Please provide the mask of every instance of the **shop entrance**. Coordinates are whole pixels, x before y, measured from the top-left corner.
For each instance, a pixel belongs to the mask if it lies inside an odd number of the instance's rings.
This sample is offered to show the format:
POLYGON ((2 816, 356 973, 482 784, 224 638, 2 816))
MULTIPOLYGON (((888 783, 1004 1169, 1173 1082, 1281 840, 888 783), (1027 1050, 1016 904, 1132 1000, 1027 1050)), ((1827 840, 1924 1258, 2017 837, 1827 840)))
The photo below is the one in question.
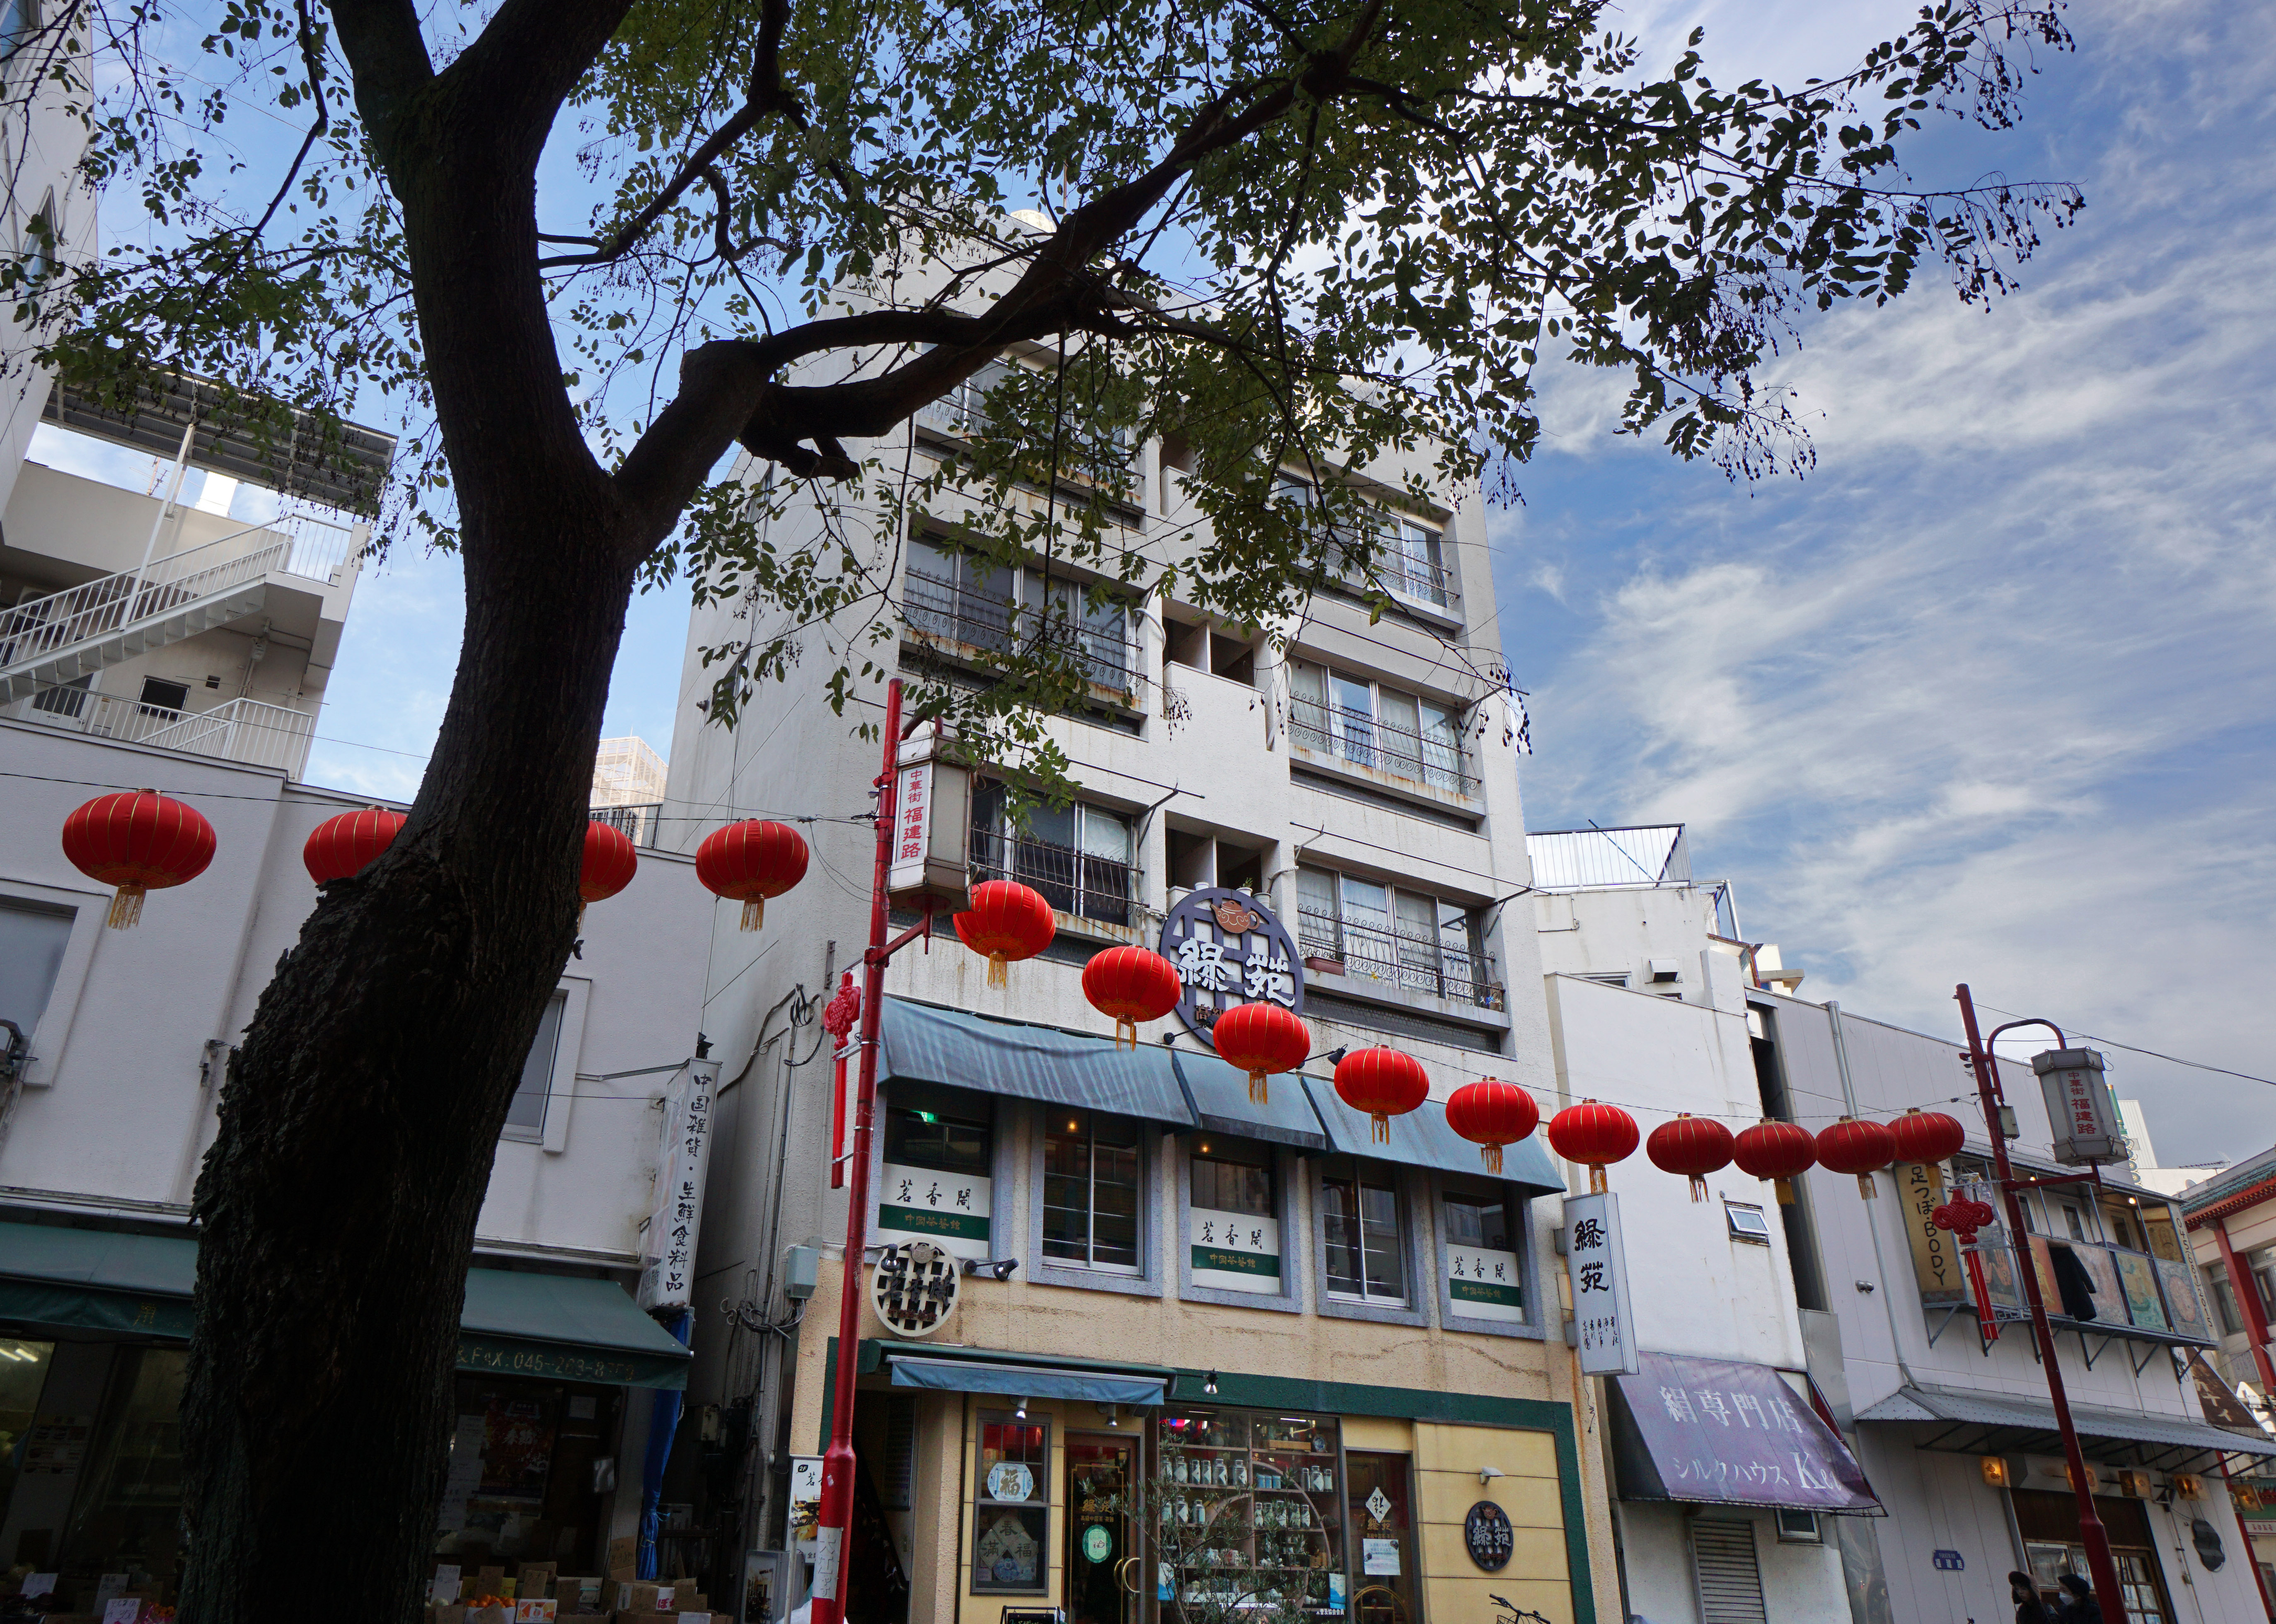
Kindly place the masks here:
POLYGON ((1067 1624, 1138 1624, 1138 1568, 1142 1566, 1134 1538, 1133 1499, 1137 1484, 1136 1438, 1070 1434, 1065 1445, 1067 1546, 1063 1556, 1067 1624))
MULTIPOLYGON (((2138 1500, 2097 1496, 2096 1508, 2110 1543, 2128 1620, 2139 1624, 2175 1624, 2152 1545, 2147 1515, 2138 1500)), ((2017 1489, 2012 1494, 2034 1581, 2045 1598, 2054 1599, 2063 1573, 2088 1574, 2085 1549, 2079 1541, 2076 1502, 2072 1495, 2017 1489)))
POLYGON ((1354 1597, 1357 1624, 1422 1624, 1417 1601, 1417 1566, 1411 1506, 1409 1457, 1405 1454, 1347 1452, 1348 1514, 1360 1555, 1358 1585, 1354 1597))

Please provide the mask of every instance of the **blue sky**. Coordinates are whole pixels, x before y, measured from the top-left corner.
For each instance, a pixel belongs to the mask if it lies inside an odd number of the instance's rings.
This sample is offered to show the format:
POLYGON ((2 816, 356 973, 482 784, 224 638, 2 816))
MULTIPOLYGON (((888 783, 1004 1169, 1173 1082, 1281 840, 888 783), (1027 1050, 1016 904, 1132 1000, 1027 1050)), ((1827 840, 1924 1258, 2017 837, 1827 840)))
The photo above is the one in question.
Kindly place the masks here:
MULTIPOLYGON (((1523 772, 1530 827, 1683 820, 1700 874, 1734 880, 1745 930, 1809 971, 1803 995, 1930 1031, 1955 1031, 1952 987, 2107 1038, 2268 1076, 2276 1062, 2257 988, 2276 914, 2276 534, 2272 533, 2276 311, 2276 7, 2094 3, 2071 11, 2079 54, 2042 59, 2020 130, 1998 136, 1947 127, 1923 147, 1917 178, 1946 185, 1990 172, 2081 183, 2090 206, 2024 269, 2022 292, 1982 312, 1927 279, 1899 306, 1813 321, 1779 379, 1796 390, 1821 459, 1810 477, 1747 489, 1614 436, 1618 381, 1566 376, 1547 381, 1544 450, 1521 480, 1526 505, 1489 516, 1506 656, 1533 699, 1536 754, 1523 772)), ((455 562, 406 551, 362 578, 310 766, 314 780, 407 799, 442 714, 463 615, 455 562)), ((1620 16, 1664 62, 1698 24, 1718 80, 1839 72, 1906 23, 1908 4, 1631 4, 1620 16)), ((2276 1090, 2114 1052, 2120 1092, 2143 1099, 2162 1160, 2239 1159, 2276 1139, 2276 1090)), ((604 728, 669 747, 687 605, 684 587, 634 600, 604 728)), ((82 467, 115 455, 44 432, 35 456, 82 467)))

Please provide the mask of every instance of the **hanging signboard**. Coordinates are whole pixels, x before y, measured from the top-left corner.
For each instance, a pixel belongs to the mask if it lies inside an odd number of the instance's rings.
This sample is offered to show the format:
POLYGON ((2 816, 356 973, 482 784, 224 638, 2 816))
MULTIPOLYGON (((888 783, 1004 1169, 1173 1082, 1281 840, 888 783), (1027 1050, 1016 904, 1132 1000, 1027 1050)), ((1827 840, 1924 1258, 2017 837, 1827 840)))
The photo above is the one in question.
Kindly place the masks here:
POLYGON ((1208 1043, 1209 1028, 1225 1010, 1248 1002, 1271 1002, 1302 1015, 1304 986, 1301 958, 1294 939, 1263 900, 1245 891, 1211 886, 1192 892, 1173 905, 1165 921, 1159 951, 1177 968, 1181 988, 1177 1013, 1188 1030, 1208 1043))
POLYGON ((908 904, 927 894, 935 899, 937 910, 956 911, 968 906, 967 835, 969 823, 969 772, 966 768, 939 756, 940 744, 930 725, 902 744, 897 756, 894 831, 887 877, 888 894, 908 904))
POLYGON ((2033 1058, 2032 1066, 2041 1082, 2049 1117, 2055 1160, 2069 1165, 2120 1162, 2128 1158, 2121 1119, 2105 1075, 2105 1059, 2100 1052, 2084 1048, 2044 1051, 2033 1058))
POLYGON ((657 1156, 656 1194, 642 1241, 643 1268, 636 1300, 643 1309, 690 1306, 712 1123, 712 1109, 720 1061, 692 1059, 671 1079, 662 1101, 664 1119, 657 1156))
POLYGON ((1917 1287, 1924 1304, 1956 1303, 1965 1299, 1966 1288, 1952 1233, 1936 1225, 1933 1216, 1946 1196, 1940 1165, 1899 1163, 1893 1169, 1903 1204, 1917 1287))
POLYGON ((1609 1192, 1567 1197, 1563 1204, 1576 1334, 1582 1371, 1589 1375, 1635 1374, 1639 1369, 1639 1353, 1631 1311, 1617 1195, 1609 1192))

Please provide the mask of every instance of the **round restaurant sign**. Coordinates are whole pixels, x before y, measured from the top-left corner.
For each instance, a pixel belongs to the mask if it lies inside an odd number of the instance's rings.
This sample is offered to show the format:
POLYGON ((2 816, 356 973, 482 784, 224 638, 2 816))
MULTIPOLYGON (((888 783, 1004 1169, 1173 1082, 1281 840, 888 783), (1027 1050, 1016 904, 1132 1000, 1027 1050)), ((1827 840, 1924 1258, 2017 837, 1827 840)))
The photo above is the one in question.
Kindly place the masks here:
POLYGON ((1479 1567, 1490 1572, 1498 1571, 1509 1561, 1513 1548, 1513 1529, 1509 1519, 1501 1507, 1491 1501, 1481 1501, 1472 1506, 1465 1520, 1465 1542, 1471 1559, 1479 1567))
POLYGON ((1209 1029, 1225 1010, 1248 1002, 1271 1002, 1302 1015, 1304 983, 1302 960, 1297 943, 1263 900, 1245 891, 1211 886, 1192 892, 1172 907, 1165 921, 1159 951, 1177 969, 1182 991, 1176 1012, 1189 1031, 1209 1043, 1209 1029))

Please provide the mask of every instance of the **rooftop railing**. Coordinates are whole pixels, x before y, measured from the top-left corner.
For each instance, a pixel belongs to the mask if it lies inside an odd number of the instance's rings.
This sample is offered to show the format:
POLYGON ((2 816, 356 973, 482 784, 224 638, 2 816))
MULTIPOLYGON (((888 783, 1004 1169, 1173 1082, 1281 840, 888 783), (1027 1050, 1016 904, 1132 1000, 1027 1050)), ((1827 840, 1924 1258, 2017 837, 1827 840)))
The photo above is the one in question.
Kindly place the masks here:
POLYGON ((1527 833, 1526 843, 1536 889, 1571 890, 1688 884, 1693 877, 1683 824, 1527 833))
POLYGON ((663 802, 589 808, 590 821, 606 824, 625 834, 637 847, 653 847, 656 845, 663 802))
POLYGON ((297 781, 303 775, 316 720, 315 715, 242 697, 205 712, 178 710, 64 686, 50 687, 7 707, 0 715, 123 742, 140 744, 280 770, 297 781))
POLYGON ((1465 796, 1478 795, 1482 785, 1460 737, 1422 733, 1312 700, 1297 698, 1291 702, 1290 735, 1295 745, 1379 771, 1465 796))

